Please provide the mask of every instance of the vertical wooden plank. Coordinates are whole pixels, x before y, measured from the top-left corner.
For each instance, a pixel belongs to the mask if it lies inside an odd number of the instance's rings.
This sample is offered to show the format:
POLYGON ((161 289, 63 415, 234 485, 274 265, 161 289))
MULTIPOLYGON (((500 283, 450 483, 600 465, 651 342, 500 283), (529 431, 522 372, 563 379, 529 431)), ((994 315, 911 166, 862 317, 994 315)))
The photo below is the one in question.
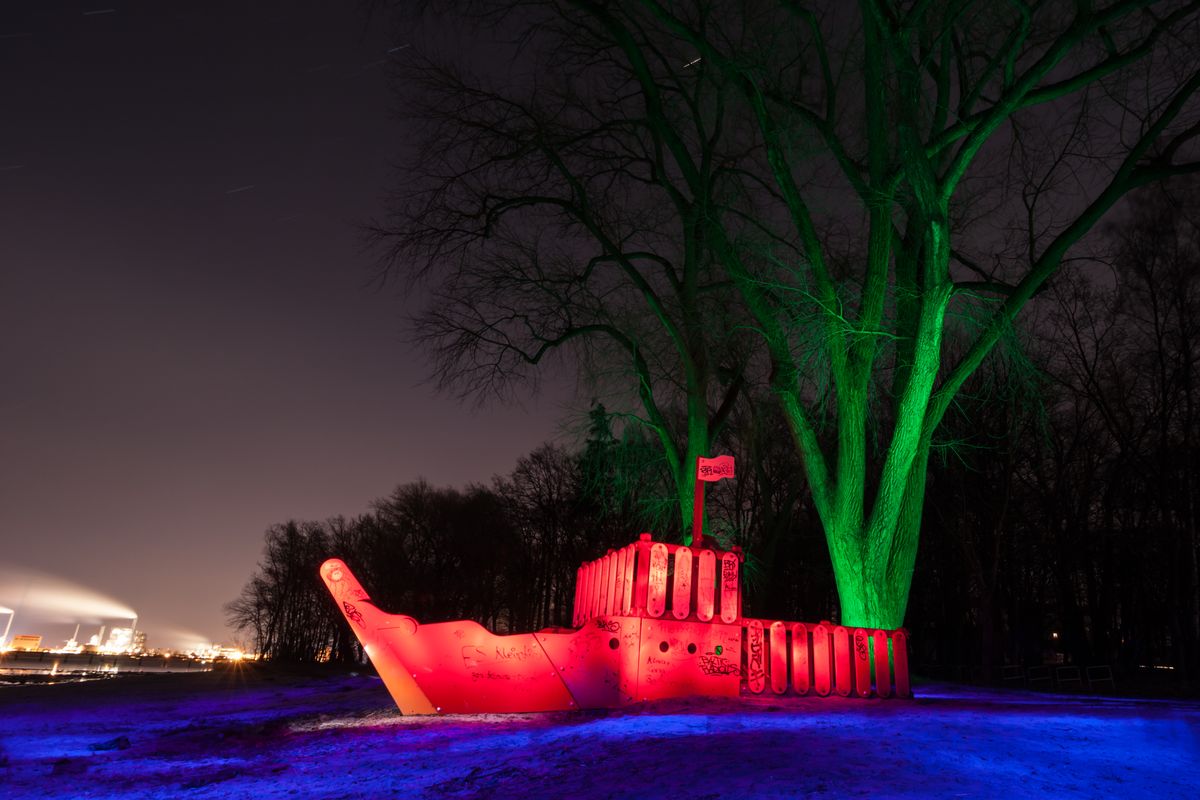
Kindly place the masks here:
POLYGON ((650 549, 648 576, 647 612, 649 616, 656 618, 661 617, 665 610, 668 568, 668 551, 665 545, 661 543, 654 543, 650 549))
POLYGON ((616 601, 616 590, 618 583, 618 551, 611 551, 605 556, 609 563, 605 581, 606 591, 606 595, 603 608, 604 616, 612 615, 614 606, 616 601))
POLYGON ((599 577, 600 586, 599 588, 597 608, 597 616, 603 616, 607 614, 607 604, 610 588, 612 573, 611 553, 602 556, 600 560, 599 577))
POLYGON ((633 602, 635 612, 641 612, 646 610, 648 606, 649 570, 649 555, 650 545, 648 541, 644 540, 636 544, 636 569, 633 602))
POLYGON ((606 605, 609 586, 609 580, 611 576, 611 560, 607 553, 599 559, 598 575, 599 583, 599 590, 597 600, 597 616, 603 616, 606 612, 606 605))
POLYGON ((881 630, 875 630, 872 635, 873 647, 875 662, 875 684, 877 695, 882 698, 887 698, 891 696, 890 660, 887 634, 881 630))
POLYGON ((782 622, 777 621, 770 624, 769 652, 770 662, 770 682, 772 690, 775 694, 782 694, 786 691, 788 684, 787 664, 788 660, 787 633, 785 626, 782 622))
POLYGON ((896 694, 900 697, 911 697, 912 693, 909 679, 907 653, 907 635, 902 629, 892 632, 892 644, 896 694))
POLYGON ((855 692, 861 697, 869 697, 871 692, 870 640, 867 631, 861 628, 856 628, 852 633, 855 685, 855 692))
POLYGON ((624 553, 623 549, 614 552, 612 555, 613 561, 613 569, 608 606, 608 611, 609 615, 615 615, 620 613, 624 553))
POLYGON ((609 580, 609 593, 606 605, 608 616, 615 614, 619 605, 618 598, 618 593, 620 585, 620 561, 621 555, 620 551, 615 551, 610 554, 611 562, 611 574, 609 580))
POLYGON ((590 570, 591 566, 590 562, 585 562, 580 569, 582 569, 579 604, 580 604, 579 624, 582 625, 586 623, 590 616, 589 602, 590 594, 590 570))
POLYGON ((700 552, 699 559, 697 581, 697 604, 696 611, 698 618, 702 621, 710 621, 713 617, 715 604, 716 562, 715 553, 710 549, 705 549, 700 552))
POLYGON ((592 561, 588 561, 588 563, 583 565, 583 590, 580 596, 580 605, 582 609, 580 613, 580 622, 586 622, 592 618, 592 561))
POLYGON ((819 624, 812 630, 812 647, 813 683, 816 694, 823 697, 829 695, 831 688, 831 658, 829 629, 823 624, 819 624))
POLYGON ((632 612, 632 605, 636 551, 635 546, 631 545, 624 547, 625 559, 622 580, 622 591, 621 614, 628 615, 632 612))
POLYGON ((601 565, 598 559, 591 562, 591 567, 589 609, 589 617, 594 617, 598 615, 599 611, 599 606, 598 602, 599 594, 601 565))
POLYGON ((811 651, 807 626, 802 623, 796 623, 791 626, 791 673, 793 690, 801 695, 806 695, 810 689, 811 683, 810 671, 811 651))
POLYGON ((739 565, 737 556, 733 553, 724 553, 721 558, 721 575, 720 579, 721 591, 721 598, 720 615, 723 622, 732 623, 738 619, 739 613, 738 603, 739 587, 739 565))
POLYGON ((621 614, 623 593, 626 553, 626 549, 622 548, 614 554, 615 560, 613 579, 613 588, 610 596, 609 609, 609 615, 621 614))
POLYGON ((746 627, 747 644, 746 648, 747 668, 747 685, 749 690, 756 694, 761 694, 765 687, 765 673, 766 665, 764 647, 764 633, 762 623, 757 620, 752 620, 746 627))
POLYGON ((582 565, 577 570, 573 601, 572 620, 572 627, 579 627, 581 624, 581 608, 580 599, 583 581, 583 573, 584 569, 582 565))
POLYGON ((843 626, 839 625, 834 628, 833 634, 834 646, 834 676, 836 691, 841 697, 848 697, 852 692, 852 666, 849 631, 843 626))
POLYGON ((692 589, 692 551, 687 546, 681 546, 674 552, 674 574, 672 592, 672 614, 677 619, 684 619, 689 615, 692 589))
POLYGON ((618 553, 615 551, 609 553, 606 557, 609 563, 606 575, 606 596, 604 606, 604 611, 605 615, 611 615, 615 604, 618 573, 618 553))
POLYGON ((598 574, 600 577, 600 593, 596 600, 596 616, 603 616, 607 613, 608 601, 608 585, 612 578, 612 553, 606 553, 600 557, 600 570, 598 574))
POLYGON ((607 583, 608 587, 608 595, 606 599, 606 614, 611 615, 615 613, 618 605, 618 591, 620 583, 619 566, 619 551, 613 551, 609 553, 610 565, 610 572, 607 583))

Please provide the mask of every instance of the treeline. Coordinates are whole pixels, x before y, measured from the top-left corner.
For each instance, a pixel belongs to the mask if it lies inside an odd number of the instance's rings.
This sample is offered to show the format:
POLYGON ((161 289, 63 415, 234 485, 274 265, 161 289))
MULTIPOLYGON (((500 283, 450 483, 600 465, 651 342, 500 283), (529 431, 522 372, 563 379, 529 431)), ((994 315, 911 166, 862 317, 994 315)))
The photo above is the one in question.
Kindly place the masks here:
POLYGON ((637 531, 637 508, 655 492, 645 442, 632 435, 621 442, 612 435, 603 407, 595 408, 586 446, 577 454, 549 444, 520 459, 514 471, 487 484, 462 489, 433 487, 423 480, 398 486, 389 496, 375 501, 368 513, 349 520, 339 517, 322 522, 285 522, 267 530, 264 554, 255 574, 226 610, 230 625, 253 636, 259 654, 284 661, 359 661, 362 652, 318 577, 319 565, 333 555, 346 560, 380 607, 431 622, 462 618, 477 620, 497 632, 525 631, 570 624, 576 568, 581 561, 623 544, 637 531))
MULTIPOLYGON (((1110 664, 1126 677, 1156 665, 1193 680, 1200 668, 1200 507, 1200 257, 1192 198, 1160 194, 1141 198, 1128 225, 1111 233, 1112 250, 1105 271, 1095 267, 1059 281, 1037 300, 1035 318, 978 372, 940 432, 930 469, 917 566, 907 616, 917 667, 966 665, 985 678, 1000 664, 1110 664)), ((678 540, 670 477, 655 446, 632 426, 613 434, 611 417, 596 407, 585 443, 578 451, 545 445, 519 461, 512 474, 461 490, 406 483, 356 520, 280 524, 268 531, 263 562, 229 611, 232 624, 253 634, 261 653, 276 659, 360 658, 316 571, 322 559, 337 554, 350 564, 381 607, 431 621, 469 617, 503 633, 569 624, 575 567, 652 529, 662 539, 678 540)), ((838 619, 837 597, 825 542, 785 426, 763 388, 749 388, 714 449, 737 457, 738 479, 709 485, 709 517, 715 538, 747 551, 747 614, 788 619, 838 619)))

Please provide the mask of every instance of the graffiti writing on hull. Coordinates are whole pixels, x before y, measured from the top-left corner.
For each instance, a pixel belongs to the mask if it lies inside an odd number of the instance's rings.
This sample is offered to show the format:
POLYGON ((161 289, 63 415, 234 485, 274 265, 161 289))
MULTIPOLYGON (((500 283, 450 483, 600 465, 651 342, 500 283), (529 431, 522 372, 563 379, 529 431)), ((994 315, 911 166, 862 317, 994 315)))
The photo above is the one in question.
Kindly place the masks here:
POLYGON ((729 659, 722 656, 707 654, 699 657, 699 666, 704 675, 716 676, 740 674, 740 667, 729 659))
POLYGON ((722 581, 723 585, 726 590, 736 591, 738 587, 738 569, 736 561, 727 559, 722 559, 722 581))
POLYGON ((509 647, 495 646, 495 660, 500 661, 516 661, 523 662, 534 656, 534 652, 530 646, 513 646, 509 647))
POLYGON ((519 646, 487 648, 472 644, 461 647, 460 652, 464 667, 469 670, 478 670, 490 665, 502 669, 508 669, 513 662, 525 663, 536 654, 530 646, 519 646))
POLYGON ((468 669, 476 669, 489 660, 486 654, 480 647, 472 645, 461 647, 461 655, 464 665, 468 669))
POLYGON ((855 646, 859 660, 868 660, 868 655, 867 638, 865 634, 860 632, 855 635, 855 646))
POLYGON ((346 601, 343 601, 342 605, 347 618, 359 626, 364 626, 364 620, 363 616, 354 605, 346 601))
POLYGON ((748 662, 749 675, 748 680, 752 683, 765 679, 764 652, 764 641, 761 627, 751 627, 749 631, 749 642, 750 652, 748 662))
POLYGON ((599 629, 611 633, 616 633, 620 631, 620 623, 615 620, 595 619, 595 626, 599 629))

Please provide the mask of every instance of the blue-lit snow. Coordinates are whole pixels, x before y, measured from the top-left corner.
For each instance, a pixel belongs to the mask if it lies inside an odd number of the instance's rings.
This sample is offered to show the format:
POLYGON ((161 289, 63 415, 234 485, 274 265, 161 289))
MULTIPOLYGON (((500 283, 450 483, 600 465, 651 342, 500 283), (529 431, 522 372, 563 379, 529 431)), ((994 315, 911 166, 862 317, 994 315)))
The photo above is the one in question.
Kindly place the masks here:
POLYGON ((600 797, 769 797, 1200 798, 1200 703, 980 690, 944 685, 922 685, 915 701, 759 697, 744 701, 677 701, 621 711, 421 718, 399 716, 377 679, 367 676, 273 676, 260 670, 207 675, 133 676, 81 684, 0 688, 0 798, 185 798, 600 797), (127 749, 104 749, 123 736, 129 740, 127 749))

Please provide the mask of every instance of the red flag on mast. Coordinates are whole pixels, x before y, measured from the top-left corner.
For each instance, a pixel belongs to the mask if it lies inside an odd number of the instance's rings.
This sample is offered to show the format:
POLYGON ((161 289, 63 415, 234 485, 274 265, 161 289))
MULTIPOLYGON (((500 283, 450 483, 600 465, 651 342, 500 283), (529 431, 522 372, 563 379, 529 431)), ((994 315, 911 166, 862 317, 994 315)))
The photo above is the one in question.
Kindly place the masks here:
POLYGON ((718 481, 725 478, 733 478, 735 474, 734 457, 729 455, 712 458, 699 457, 697 465, 697 479, 702 481, 711 482, 718 481))
POLYGON ((692 545, 700 548, 703 542, 703 525, 704 483, 718 481, 725 478, 731 478, 735 477, 734 460, 732 456, 726 455, 713 458, 698 457, 694 495, 692 545))

